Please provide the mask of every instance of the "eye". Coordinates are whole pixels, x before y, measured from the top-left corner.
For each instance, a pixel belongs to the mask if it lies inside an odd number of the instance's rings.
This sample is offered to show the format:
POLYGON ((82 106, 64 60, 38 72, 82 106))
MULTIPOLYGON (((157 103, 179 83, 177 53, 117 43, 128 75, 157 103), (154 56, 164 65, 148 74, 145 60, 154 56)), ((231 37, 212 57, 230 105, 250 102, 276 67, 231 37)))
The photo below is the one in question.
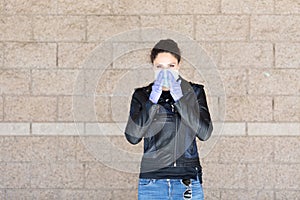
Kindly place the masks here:
POLYGON ((161 65, 156 65, 156 68, 161 68, 163 66, 161 65))
POLYGON ((170 64, 169 67, 171 67, 171 68, 176 66, 174 65, 176 64, 170 64))

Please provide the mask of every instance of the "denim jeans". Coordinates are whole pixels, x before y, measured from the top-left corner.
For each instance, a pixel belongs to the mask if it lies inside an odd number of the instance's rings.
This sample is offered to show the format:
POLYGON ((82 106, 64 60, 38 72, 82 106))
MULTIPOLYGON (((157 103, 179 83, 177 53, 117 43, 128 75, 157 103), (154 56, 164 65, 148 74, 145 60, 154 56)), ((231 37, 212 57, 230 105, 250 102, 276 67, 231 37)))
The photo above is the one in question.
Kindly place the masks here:
POLYGON ((203 190, 199 180, 193 179, 146 179, 140 178, 138 188, 138 200, 186 200, 190 199, 195 200, 203 200, 204 198, 203 190))

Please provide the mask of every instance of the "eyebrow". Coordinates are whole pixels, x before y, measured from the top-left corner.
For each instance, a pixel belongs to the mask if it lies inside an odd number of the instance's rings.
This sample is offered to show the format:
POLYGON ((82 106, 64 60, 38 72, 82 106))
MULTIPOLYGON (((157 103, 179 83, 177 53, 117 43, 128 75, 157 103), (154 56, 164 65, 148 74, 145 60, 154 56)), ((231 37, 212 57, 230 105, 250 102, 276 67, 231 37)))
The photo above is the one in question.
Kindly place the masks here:
MULTIPOLYGON (((172 62, 172 63, 168 63, 167 65, 176 64, 178 63, 172 62)), ((164 63, 160 63, 156 64, 156 66, 159 65, 164 65, 164 63)))

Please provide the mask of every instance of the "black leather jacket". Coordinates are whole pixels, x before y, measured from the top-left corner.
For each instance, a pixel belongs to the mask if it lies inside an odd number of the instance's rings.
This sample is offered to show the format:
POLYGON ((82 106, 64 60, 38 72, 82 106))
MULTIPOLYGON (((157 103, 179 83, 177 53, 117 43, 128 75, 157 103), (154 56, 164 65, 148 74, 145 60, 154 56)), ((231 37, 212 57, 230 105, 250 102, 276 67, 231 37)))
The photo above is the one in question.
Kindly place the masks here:
POLYGON ((125 135, 128 141, 132 144, 138 144, 144 137, 144 152, 141 164, 140 178, 153 178, 157 179, 164 178, 196 178, 197 174, 202 184, 202 171, 199 159, 195 137, 203 141, 207 140, 211 135, 213 128, 210 115, 207 104, 205 92, 202 85, 192 83, 185 80, 180 77, 183 96, 175 103, 169 92, 163 92, 157 104, 152 103, 149 99, 153 83, 145 87, 135 89, 131 102, 130 109, 130 114, 125 131, 125 135))

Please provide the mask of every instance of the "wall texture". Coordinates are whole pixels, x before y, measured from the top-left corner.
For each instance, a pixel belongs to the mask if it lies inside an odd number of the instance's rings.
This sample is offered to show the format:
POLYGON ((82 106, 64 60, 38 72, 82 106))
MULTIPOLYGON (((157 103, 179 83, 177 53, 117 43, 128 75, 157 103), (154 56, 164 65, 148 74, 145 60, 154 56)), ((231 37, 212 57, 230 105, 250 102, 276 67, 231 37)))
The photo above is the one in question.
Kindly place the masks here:
MULTIPOLYGON (((152 80, 151 68, 147 66, 149 49, 134 51, 126 55, 122 55, 107 67, 97 82, 88 78, 100 71, 92 68, 84 69, 83 64, 94 48, 115 34, 146 27, 161 28, 178 32, 198 42, 205 50, 215 63, 223 85, 208 85, 209 80, 214 80, 217 74, 209 74, 205 78, 186 62, 182 63, 182 74, 188 79, 206 85, 208 102, 215 125, 224 128, 216 129, 214 143, 199 143, 205 153, 202 157, 204 176, 204 188, 206 199, 300 199, 300 21, 300 2, 296 0, 210 0, 206 1, 186 0, 147 1, 143 0, 74 0, 0 0, 0 199, 136 199, 139 159, 142 145, 132 146, 127 143, 122 135, 122 127, 127 119, 130 94, 138 84, 146 84, 152 80), (94 83, 95 100, 93 105, 87 103, 85 94, 94 83), (75 110, 78 114, 74 120, 74 95, 78 101, 80 110, 75 110), (221 97, 213 88, 221 88, 227 94, 221 97), (82 70, 86 75, 84 79, 77 79, 82 70), (146 65, 138 70, 132 70, 142 63, 146 65), (115 152, 111 147, 118 148, 122 153, 115 152), (125 79, 127 73, 131 73, 131 78, 125 79), (95 109, 95 116, 89 112, 95 109), (122 91, 122 95, 116 96, 122 91)), ((122 44, 116 44, 115 49, 121 48, 122 44)))

